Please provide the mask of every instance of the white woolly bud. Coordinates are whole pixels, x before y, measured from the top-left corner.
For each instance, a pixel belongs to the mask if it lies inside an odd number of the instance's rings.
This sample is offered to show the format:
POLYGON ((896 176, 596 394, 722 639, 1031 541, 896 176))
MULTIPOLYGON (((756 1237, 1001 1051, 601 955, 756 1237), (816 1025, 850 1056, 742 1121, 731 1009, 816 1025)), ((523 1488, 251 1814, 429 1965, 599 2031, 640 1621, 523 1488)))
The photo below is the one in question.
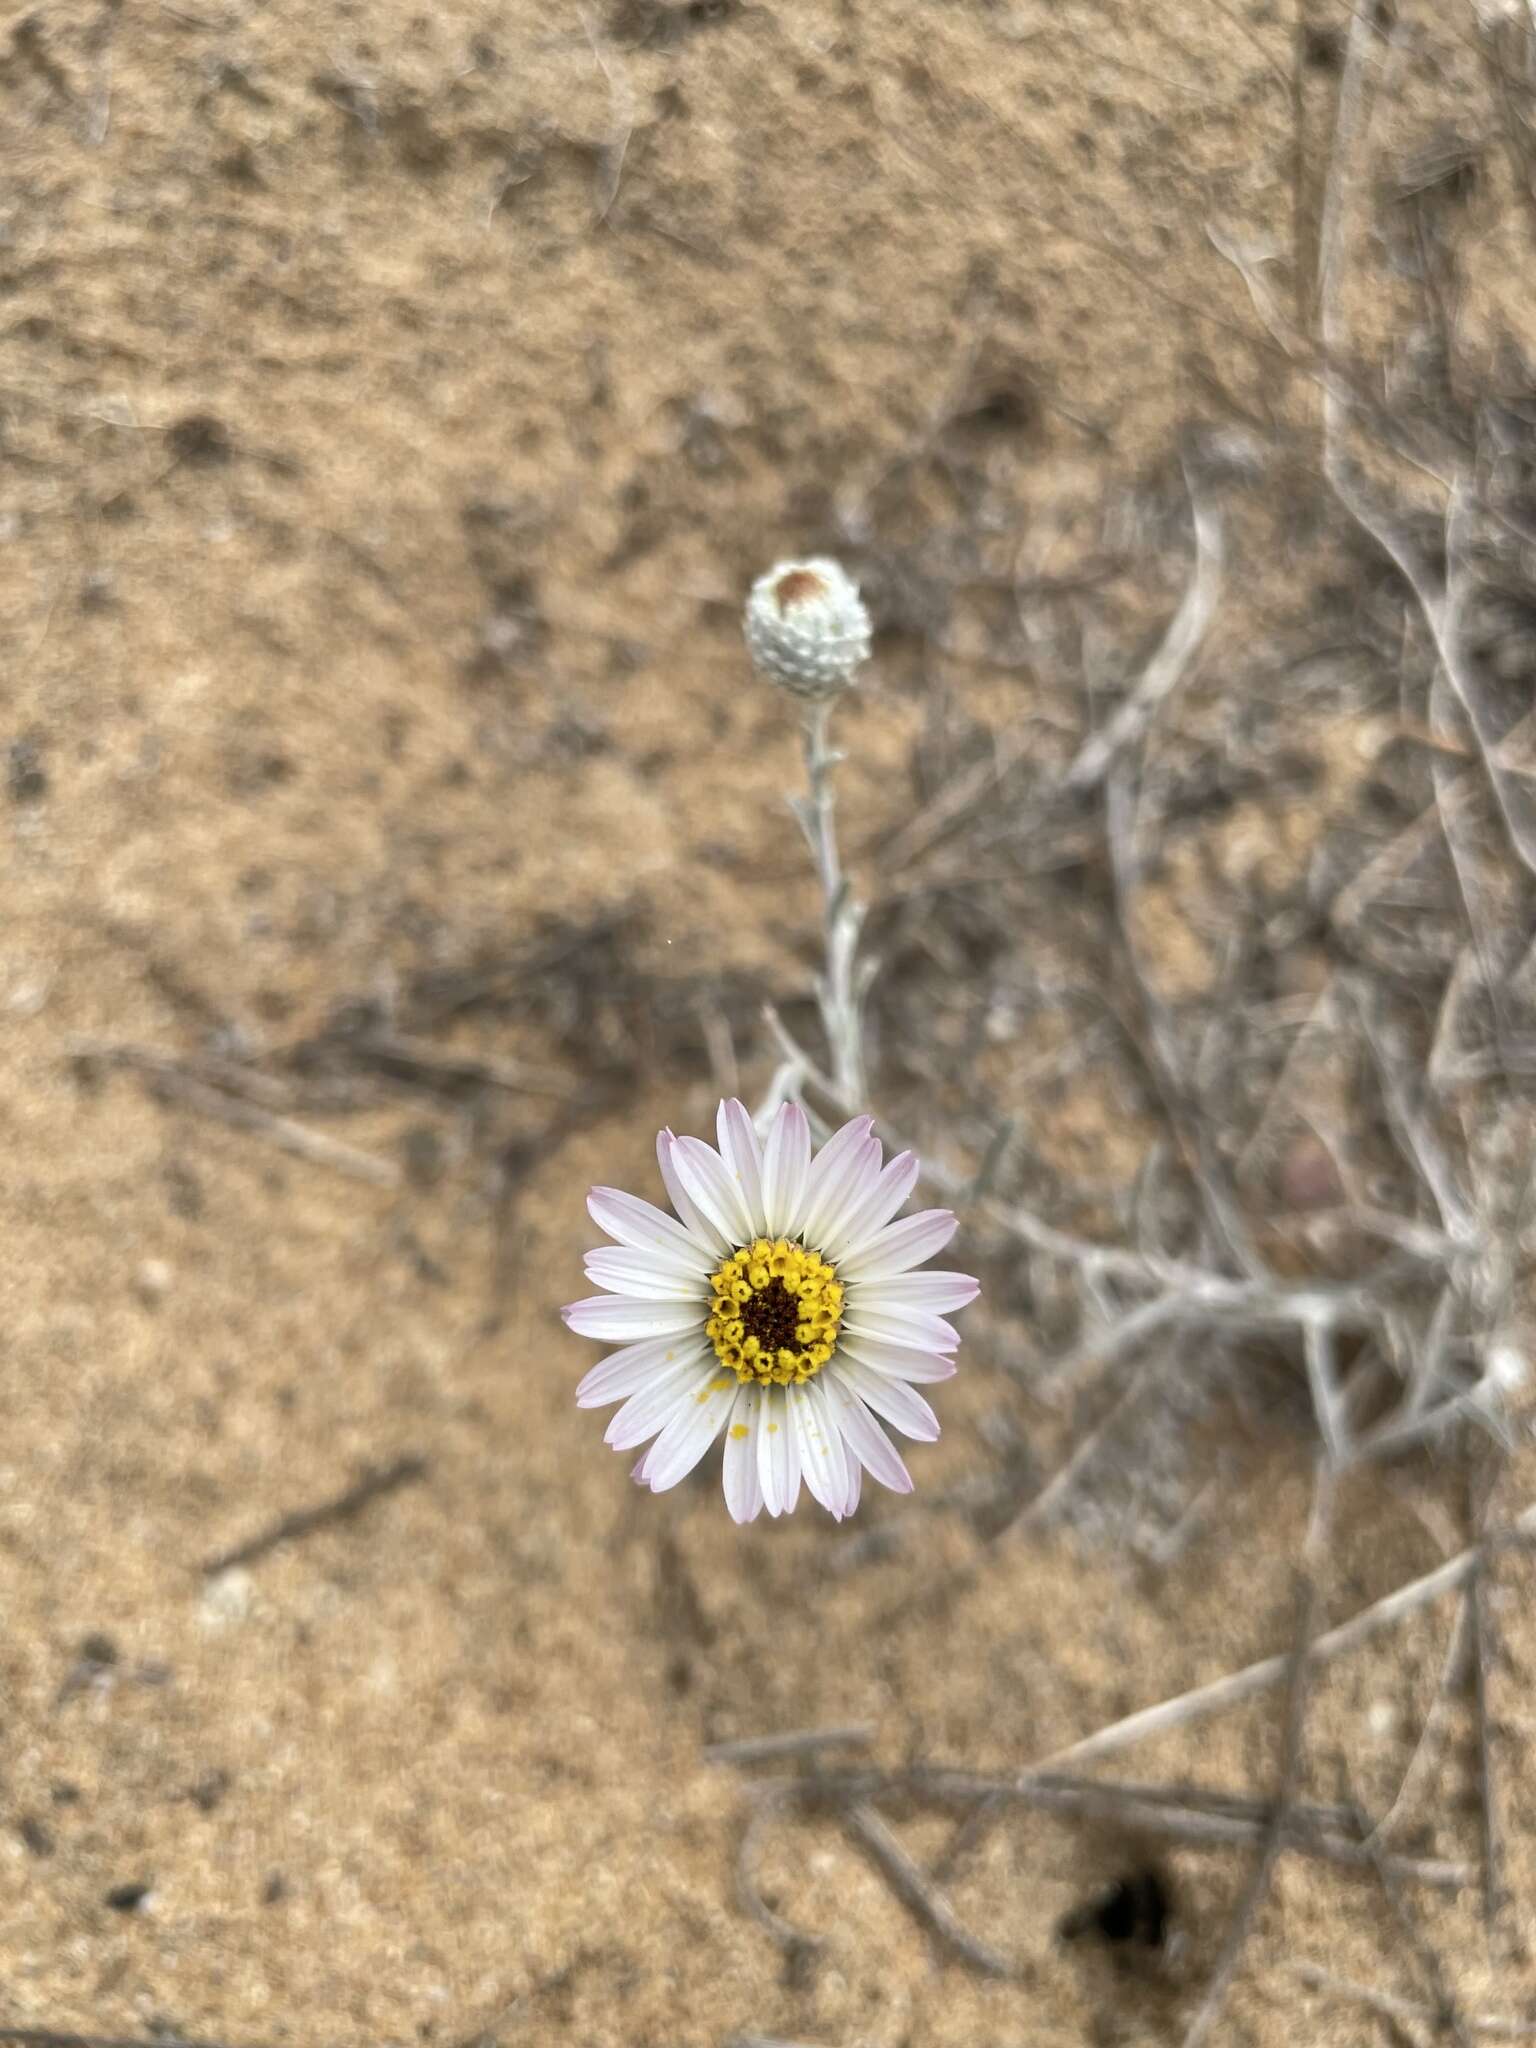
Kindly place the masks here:
POLYGON ((870 621, 857 587, 838 563, 829 557, 778 563, 753 584, 745 609, 744 632, 753 664, 761 674, 797 696, 809 699, 826 698, 848 687, 870 650, 870 621))

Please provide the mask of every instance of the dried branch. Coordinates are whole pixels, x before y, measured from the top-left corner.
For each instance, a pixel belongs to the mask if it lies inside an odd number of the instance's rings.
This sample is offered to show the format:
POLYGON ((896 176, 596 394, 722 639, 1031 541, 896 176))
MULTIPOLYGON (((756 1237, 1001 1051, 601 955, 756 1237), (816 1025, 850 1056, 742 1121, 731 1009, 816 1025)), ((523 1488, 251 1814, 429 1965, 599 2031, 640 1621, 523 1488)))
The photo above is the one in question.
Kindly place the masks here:
POLYGON ((1085 741, 1065 777, 1067 789, 1079 797, 1099 786, 1118 757, 1141 740, 1161 704, 1176 688, 1203 644, 1220 598, 1224 549, 1222 523, 1218 509, 1197 492, 1186 470, 1195 538, 1195 567, 1184 597, 1135 689, 1105 726, 1085 741))
POLYGON ((398 1187, 403 1176, 397 1162, 373 1155, 279 1113, 249 1097, 266 1089, 281 1090, 281 1084, 225 1061, 213 1064, 219 1081, 210 1080, 173 1055, 140 1046, 81 1041, 73 1048, 76 1057, 102 1060, 143 1072, 156 1099, 179 1103, 234 1128, 260 1136, 294 1156, 376 1186, 398 1187))
POLYGON ((756 1879, 757 1852, 767 1827, 793 1800, 793 1790, 772 1791, 760 1797, 749 1814, 740 1841, 736 1863, 736 1890, 739 1903, 752 1919, 762 1926, 790 1959, 797 1959, 813 1953, 822 1946, 820 1937, 801 1930, 782 1918, 764 1899, 756 1879))
MULTIPOLYGON (((1494 1626, 1487 1595, 1488 1558, 1486 1552, 1469 1580, 1466 1613, 1470 1634, 1474 1714, 1476 1727, 1480 1826, 1483 1856, 1483 1904, 1485 1925, 1491 1934, 1509 1902, 1503 1823, 1493 1743, 1490 1707, 1491 1670, 1494 1654, 1494 1626)), ((1475 1519, 1477 1527, 1484 1527, 1495 1488, 1491 1485, 1475 1519)))
POLYGON ((799 1756, 813 1757, 830 1748, 866 1748, 875 1737, 873 1724, 857 1724, 822 1730, 792 1731, 780 1734, 733 1739, 706 1746, 703 1752, 704 1760, 713 1763, 740 1765, 799 1756))
MULTIPOLYGON (((1139 1740, 1223 1710, 1284 1681, 1291 1663, 1289 1654, 1269 1657, 1170 1699, 1128 1715, 1044 1759, 1039 1769, 1046 1770, 1116 1752, 1139 1740)), ((1309 1655, 1315 1665, 1352 1650, 1421 1607, 1466 1584, 1478 1568, 1485 1547, 1481 1543, 1459 1553, 1429 1573, 1395 1590, 1341 1625, 1314 1638, 1309 1655)), ((1517 1516, 1510 1533, 1522 1537, 1536 1536, 1536 1505, 1517 1516)))
MULTIPOLYGON (((1389 2020, 1438 2027, 1444 2017, 1436 2008, 1342 1978, 1309 1960, 1295 1960, 1287 1966, 1310 1989, 1366 2006, 1389 2020)), ((1463 2015, 1463 2029, 1497 2039, 1514 2040, 1536 2039, 1536 2020, 1523 2020, 1495 2014, 1463 2015)))
POLYGON ((285 1515, 260 1534, 205 1561, 200 1568, 209 1577, 259 1559, 285 1543, 302 1539, 318 1530, 356 1518, 368 1505, 407 1485, 426 1478, 428 1462, 418 1454, 407 1454, 380 1471, 367 1473, 338 1497, 317 1506, 285 1515))
MULTIPOLYGON (((1010 1806, 1116 1826, 1119 1830, 1179 1843, 1194 1849, 1240 1849, 1259 1846, 1274 1820, 1274 1802, 1192 1786, 1119 1783, 1042 1772, 999 1776, 949 1766, 919 1765, 893 1771, 848 1769, 753 1788, 779 1801, 821 1810, 855 1803, 894 1800, 963 1813, 960 1829, 931 1874, 936 1883, 942 1870, 951 1869, 981 1830, 1010 1806)), ((1377 1853, 1360 1841, 1358 1809, 1292 1801, 1284 1813, 1285 1846, 1293 1853, 1349 1871, 1377 1869, 1377 1853)), ((1387 1859, 1399 1881, 1457 1891, 1474 1879, 1475 1867, 1465 1861, 1393 1854, 1387 1859)))
POLYGON ((933 1887, 872 1806, 862 1803, 851 1806, 843 1817, 850 1834, 869 1854, 914 1916, 969 1966, 989 1976, 1009 1978, 1017 1974, 1011 1963, 967 1931, 940 1892, 933 1887))
POLYGON ((1281 1763, 1272 1816, 1266 1826, 1255 1863, 1238 1904, 1201 2003, 1184 2035, 1184 2048, 1201 2048, 1219 2019, 1260 1908, 1268 1892, 1278 1858, 1286 1844, 1287 1811, 1293 1802, 1301 1770, 1310 1657, 1320 1605, 1321 1560, 1331 1529, 1333 1493, 1330 1467, 1324 1462, 1317 1471, 1298 1601, 1300 1613, 1296 1646, 1289 1659, 1281 1763))

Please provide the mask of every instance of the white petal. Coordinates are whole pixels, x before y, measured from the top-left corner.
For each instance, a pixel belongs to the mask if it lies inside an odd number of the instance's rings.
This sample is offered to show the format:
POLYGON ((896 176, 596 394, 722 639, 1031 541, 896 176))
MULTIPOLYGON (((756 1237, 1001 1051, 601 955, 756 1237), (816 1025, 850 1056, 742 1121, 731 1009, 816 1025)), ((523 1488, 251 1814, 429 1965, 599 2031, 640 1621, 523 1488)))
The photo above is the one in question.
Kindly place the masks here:
POLYGON ((762 1156, 749 1113, 739 1099, 721 1101, 717 1117, 717 1131, 720 1155, 727 1171, 735 1182, 754 1236, 763 1234, 766 1227, 762 1190, 762 1156))
POLYGON ((724 1250, 731 1248, 723 1234, 707 1220, 693 1202, 676 1169, 673 1154, 677 1141, 670 1129, 663 1128, 657 1139, 658 1164, 670 1201, 689 1233, 708 1249, 715 1259, 724 1250))
POLYGON ((707 1278, 678 1267, 663 1267, 661 1253, 609 1246, 596 1249, 586 1255, 583 1268, 590 1282, 617 1294, 652 1300, 704 1300, 710 1292, 707 1278))
POLYGON ((668 1336, 641 1341, 611 1353, 585 1374, 575 1393, 576 1404, 582 1408, 598 1407, 626 1398, 650 1383, 671 1366, 710 1356, 709 1346, 668 1336))
POLYGON ((602 1294, 576 1302, 560 1310, 569 1328, 584 1336, 617 1343, 649 1337, 702 1331, 705 1305, 700 1301, 642 1300, 602 1294))
POLYGON ((813 1158, 807 1171, 802 1198, 787 1227, 791 1234, 804 1234, 809 1244, 808 1225, 810 1218, 821 1215, 825 1192, 829 1182, 843 1175, 850 1160, 862 1153, 872 1132, 873 1118, 861 1115, 840 1127, 813 1158))
POLYGON ((759 1476, 765 1504, 770 1515, 791 1514, 798 1499, 800 1480, 799 1458, 788 1414, 784 1389, 776 1385, 762 1389, 762 1405, 759 1422, 759 1476))
POLYGON ((588 1193, 587 1208, 597 1225, 619 1244, 664 1255, 690 1272, 708 1273, 715 1261, 710 1247, 696 1240, 683 1225, 648 1202, 620 1190, 596 1186, 588 1193))
POLYGON ((714 1149, 695 1137, 683 1137, 673 1141, 672 1164, 697 1208, 727 1241, 736 1245, 751 1241, 753 1233, 743 1198, 733 1178, 714 1149))
POLYGON ((794 1233, 803 1200, 811 1159, 810 1125, 799 1103, 786 1102, 780 1107, 767 1138, 764 1155, 763 1186, 766 1233, 773 1238, 794 1233))
POLYGON ((921 1441, 934 1441, 941 1434, 938 1420, 928 1403, 906 1382, 872 1370, 853 1358, 839 1353, 838 1366, 844 1385, 876 1412, 908 1436, 921 1441))
POLYGON ((843 1280, 881 1278, 902 1274, 924 1262, 947 1244, 957 1225, 957 1218, 947 1210, 928 1210, 887 1225, 856 1254, 841 1263, 839 1270, 843 1280))
POLYGON ((870 1133, 842 1150, 828 1171, 818 1178, 816 1170, 831 1150, 831 1144, 813 1161, 811 1177, 802 1211, 802 1229, 806 1245, 819 1247, 835 1232, 854 1203, 861 1200, 878 1178, 881 1150, 878 1139, 870 1133))
POLYGON ((863 1283, 873 1307, 911 1307, 934 1313, 945 1314, 963 1307, 976 1298, 981 1284, 970 1276, 955 1272, 933 1270, 890 1276, 876 1282, 863 1283))
POLYGON ((759 1449, 758 1436, 762 1404, 761 1391, 755 1384, 738 1385, 729 1423, 723 1458, 723 1488, 728 1511, 738 1524, 754 1520, 764 1504, 758 1466, 759 1449))
POLYGON ((843 1512, 845 1520, 855 1513, 859 1503, 862 1479, 862 1468, 856 1456, 849 1455, 845 1460, 848 1470, 849 1482, 843 1512))
POLYGON ((842 1439, 815 1378, 802 1385, 786 1388, 786 1404, 806 1486, 823 1507, 840 1520, 847 1491, 847 1477, 842 1439))
POLYGON ((888 1162, 879 1176, 844 1218, 840 1229, 829 1232, 826 1253, 829 1259, 836 1261, 859 1250, 894 1216, 911 1194, 920 1172, 917 1154, 909 1151, 898 1155, 888 1162))
POLYGON ((786 1438, 783 1507, 782 1512, 786 1515, 792 1514, 798 1504, 802 1478, 802 1472, 799 1451, 794 1432, 788 1422, 787 1397, 783 1407, 786 1438))
POLYGON ((654 1436, 718 1374, 719 1366, 711 1353, 664 1369, 649 1385, 630 1397, 609 1421, 604 1440, 615 1450, 628 1450, 654 1436))
POLYGON ((820 1375, 835 1419, 851 1455, 849 1462, 862 1464, 881 1484, 898 1493, 912 1492, 913 1482, 902 1459, 864 1403, 840 1375, 838 1364, 834 1362, 820 1375))
POLYGON ((871 1338, 889 1344, 938 1353, 953 1352, 959 1345, 959 1333, 942 1318, 923 1311, 904 1309, 884 1313, 849 1299, 842 1327, 850 1336, 871 1338))
POLYGON ((871 1135, 843 1187, 834 1194, 830 1189, 826 1207, 817 1227, 823 1245, 830 1241, 841 1241, 846 1234, 851 1216, 867 1202, 880 1184, 882 1150, 878 1139, 871 1135))
POLYGON ((856 1359, 870 1369, 900 1380, 919 1383, 932 1383, 952 1378, 958 1369, 954 1359, 887 1344, 868 1338, 840 1339, 835 1357, 856 1359))
POLYGON ((738 1383, 734 1375, 718 1371, 676 1411, 646 1457, 644 1475, 653 1492, 667 1491, 693 1470, 713 1442, 732 1411, 738 1383))

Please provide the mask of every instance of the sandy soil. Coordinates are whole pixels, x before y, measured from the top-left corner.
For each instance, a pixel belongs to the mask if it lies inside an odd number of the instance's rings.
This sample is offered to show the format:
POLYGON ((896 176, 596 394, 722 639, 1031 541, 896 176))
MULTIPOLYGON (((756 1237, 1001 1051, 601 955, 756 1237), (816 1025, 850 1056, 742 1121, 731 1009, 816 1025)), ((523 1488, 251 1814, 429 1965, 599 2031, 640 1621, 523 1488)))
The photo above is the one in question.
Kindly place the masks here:
MULTIPOLYGON (((564 1333, 594 1179, 652 1190, 655 1126, 707 1130, 722 1069, 765 1078, 757 1000, 804 990, 815 905, 782 805, 797 776, 795 730, 740 654, 740 594, 775 555, 833 544, 864 574, 884 629, 876 679, 845 723, 848 844, 901 828, 934 705, 992 731, 1081 729, 1081 700, 925 633, 920 526, 860 553, 860 512, 942 416, 971 407, 978 469, 1009 480, 1026 519, 987 544, 1064 574, 1092 517, 1170 472, 1194 431, 1247 451, 1312 413, 1207 229, 1266 252, 1304 321, 1343 11, 1195 0, 1164 8, 789 0, 120 5, 61 0, 0 22, 0 609, 5 687, 0 1518, 0 2025, 241 2043, 581 2042, 692 2048, 755 2033, 834 2048, 995 2048, 1182 2039, 1250 1867, 1232 1852, 1160 1851, 1172 1918, 1162 1944, 1060 1940, 1060 1923, 1152 1853, 1117 1829, 1021 1813, 995 1825, 955 1876, 955 1908, 1018 1972, 993 1982, 943 1953, 830 1821, 783 1816, 757 1845, 764 1896, 822 1949, 787 1953, 737 1899, 743 1775, 701 1757, 710 1741, 869 1722, 877 1755, 1019 1769, 1121 1714, 1290 1645, 1309 1480, 1301 1433, 1230 1421, 1180 1454, 1163 1558, 1085 1526, 985 1540, 962 1515, 880 1500, 842 1532, 814 1517, 734 1530, 707 1475, 659 1502, 637 1494, 570 1392, 593 1352, 564 1333), (395 1471, 360 1510, 210 1571, 276 1522, 395 1471)), ((1412 1892, 1412 1940, 1374 1879, 1285 1856, 1214 2039, 1235 2045, 1431 2038, 1299 1982, 1297 1959, 1427 2006, 1431 1943, 1465 2012, 1528 2010, 1533 1803, 1523 1768, 1536 1644, 1529 1563, 1507 1550, 1489 1570, 1511 1911, 1490 1943, 1477 1890, 1412 1892)), ((1210 976, 1200 891, 1286 886, 1380 748, 1364 714, 1313 736, 1321 764, 1306 793, 1261 791, 1222 819, 1198 872, 1171 852, 1154 906, 1170 992, 1210 976)), ((1307 1794, 1388 1802, 1439 1687, 1455 1603, 1435 1603, 1317 1679, 1307 1794)), ((1325 1621, 1342 1620, 1469 1540, 1459 1471, 1423 1463, 1350 1482, 1325 1580, 1325 1621)), ((919 1488, 958 1500, 1019 1430, 1018 1319, 980 1309, 919 1488)), ((1123 1758, 1124 1772, 1270 1795, 1283 1746, 1278 1690, 1123 1758)), ((1471 14, 1454 35, 1420 20, 1400 57, 1406 143, 1498 126, 1471 14)), ((1134 1182, 1145 1144, 1089 1072, 1038 1105, 1040 1151, 1091 1203, 1134 1182)), ((1470 213, 1472 346, 1530 315, 1513 283, 1528 246, 1511 171, 1493 146, 1470 213)), ((1224 663, 1280 613, 1337 603, 1338 567, 1295 540, 1249 557, 1213 645, 1224 663)), ((1407 1846, 1475 1866, 1480 1846, 1469 1703, 1454 1689, 1407 1846)), ((1165 618, 1180 572, 1149 550, 1140 617, 1165 618)), ((999 1099, 1032 1116, 1029 1061, 998 1056, 999 1099)), ((937 1823, 896 1819, 914 1856, 939 1854, 937 1823)), ((1532 1467, 1515 1457, 1497 1511, 1523 1506, 1532 1467)), ((1038 1470, 1069 1441, 1042 1413, 1038 1470)))

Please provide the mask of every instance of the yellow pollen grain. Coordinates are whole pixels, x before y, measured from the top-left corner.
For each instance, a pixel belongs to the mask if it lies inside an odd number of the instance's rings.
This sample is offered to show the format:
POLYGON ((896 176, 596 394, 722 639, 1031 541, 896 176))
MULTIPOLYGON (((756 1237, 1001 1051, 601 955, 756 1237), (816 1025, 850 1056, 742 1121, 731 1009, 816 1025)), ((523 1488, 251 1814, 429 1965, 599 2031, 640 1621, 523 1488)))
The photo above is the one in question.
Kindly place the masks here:
POLYGON ((732 1438, 739 1441, 746 1438, 750 1433, 748 1425, 741 1423, 731 1425, 729 1433, 732 1438))

